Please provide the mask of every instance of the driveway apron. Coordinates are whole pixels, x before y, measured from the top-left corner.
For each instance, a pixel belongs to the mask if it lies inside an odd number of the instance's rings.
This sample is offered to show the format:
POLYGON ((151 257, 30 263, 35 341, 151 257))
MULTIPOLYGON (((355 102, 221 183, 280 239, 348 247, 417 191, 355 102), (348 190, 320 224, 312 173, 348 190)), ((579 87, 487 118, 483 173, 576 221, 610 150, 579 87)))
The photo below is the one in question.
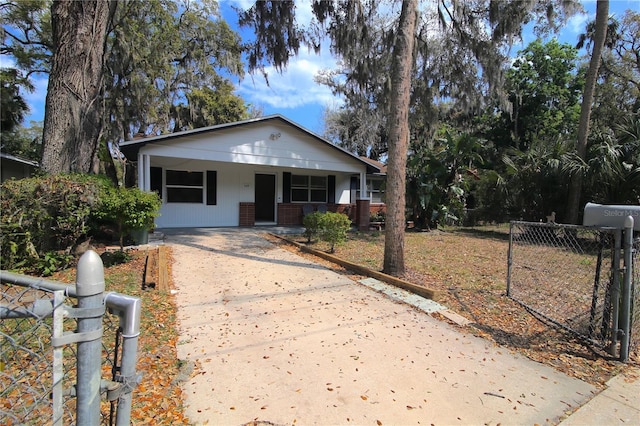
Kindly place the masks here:
POLYGON ((165 242, 172 247, 174 259, 172 272, 177 294, 179 333, 178 358, 195 364, 194 373, 183 385, 187 417, 196 424, 221 424, 238 425, 252 422, 283 425, 336 424, 390 425, 395 424, 555 424, 588 400, 598 391, 593 386, 511 352, 486 340, 469 335, 409 305, 395 301, 327 268, 275 246, 254 231, 222 229, 167 232, 165 242))

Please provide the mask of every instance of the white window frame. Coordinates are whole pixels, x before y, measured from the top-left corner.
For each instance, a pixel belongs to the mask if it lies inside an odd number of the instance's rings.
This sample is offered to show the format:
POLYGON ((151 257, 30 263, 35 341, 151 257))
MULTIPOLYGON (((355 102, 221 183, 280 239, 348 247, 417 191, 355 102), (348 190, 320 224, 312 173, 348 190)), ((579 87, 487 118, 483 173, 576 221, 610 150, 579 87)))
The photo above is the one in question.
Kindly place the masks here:
POLYGON ((328 198, 328 176, 308 175, 296 175, 292 174, 291 179, 291 203, 326 203, 328 198), (294 195, 295 190, 299 193, 301 191, 306 191, 306 199, 297 199, 294 195), (324 199, 314 199, 314 192, 319 192, 320 191, 324 192, 324 199), (296 178, 305 178, 305 184, 297 183, 295 182, 296 178), (322 180, 321 184, 319 184, 318 180, 322 180))
MULTIPOLYGON (((366 197, 360 197, 360 189, 357 190, 356 196, 358 199, 363 198, 368 198, 371 204, 385 204, 384 197, 385 191, 381 188, 384 183, 384 177, 369 177, 369 175, 366 179, 366 197), (374 186, 374 182, 379 183, 377 188, 374 186)), ((357 186, 360 188, 360 185, 357 186)))

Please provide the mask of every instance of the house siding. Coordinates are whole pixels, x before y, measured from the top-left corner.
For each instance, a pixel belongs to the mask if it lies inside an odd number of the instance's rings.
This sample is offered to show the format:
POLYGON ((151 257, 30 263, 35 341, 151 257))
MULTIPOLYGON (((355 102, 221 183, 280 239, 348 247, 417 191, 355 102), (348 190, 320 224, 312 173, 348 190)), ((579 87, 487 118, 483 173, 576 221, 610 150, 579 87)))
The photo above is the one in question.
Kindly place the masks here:
POLYGON ((185 136, 178 141, 174 140, 159 141, 141 148, 139 153, 174 158, 193 158, 212 161, 314 170, 318 171, 359 172, 364 166, 355 158, 349 158, 345 155, 338 155, 337 151, 329 145, 319 143, 311 136, 290 126, 270 124, 245 128, 224 129, 212 134, 205 134, 185 136), (271 141, 271 135, 281 135, 271 141))
MULTIPOLYGON (((198 160, 183 161, 179 164, 174 164, 174 159, 157 159, 152 158, 152 164, 162 167, 164 172, 168 170, 183 170, 204 172, 217 171, 217 205, 206 205, 205 196, 207 191, 206 182, 204 178, 203 199, 202 203, 168 203, 164 195, 160 215, 156 220, 156 226, 161 228, 172 227, 201 227, 224 226, 239 226, 239 210, 240 202, 253 202, 254 197, 253 188, 253 174, 251 168, 231 164, 207 162, 198 160)), ((163 184, 163 190, 166 196, 166 184, 163 184)))

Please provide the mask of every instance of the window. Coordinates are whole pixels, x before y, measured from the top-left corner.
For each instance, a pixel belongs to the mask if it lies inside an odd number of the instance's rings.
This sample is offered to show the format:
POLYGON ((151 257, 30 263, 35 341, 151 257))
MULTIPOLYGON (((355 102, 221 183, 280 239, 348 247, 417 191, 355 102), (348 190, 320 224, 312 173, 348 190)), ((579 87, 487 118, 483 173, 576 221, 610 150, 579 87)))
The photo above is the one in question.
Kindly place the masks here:
MULTIPOLYGON (((366 185, 366 198, 369 198, 372 204, 380 204, 384 203, 384 178, 367 178, 366 185)), ((360 193, 359 186, 356 194, 357 198, 361 198, 360 193)))
POLYGON ((293 175, 291 177, 291 202, 317 202, 326 203, 328 191, 327 176, 315 176, 293 175))
POLYGON ((166 170, 166 190, 168 203, 203 203, 203 172, 197 172, 166 170))

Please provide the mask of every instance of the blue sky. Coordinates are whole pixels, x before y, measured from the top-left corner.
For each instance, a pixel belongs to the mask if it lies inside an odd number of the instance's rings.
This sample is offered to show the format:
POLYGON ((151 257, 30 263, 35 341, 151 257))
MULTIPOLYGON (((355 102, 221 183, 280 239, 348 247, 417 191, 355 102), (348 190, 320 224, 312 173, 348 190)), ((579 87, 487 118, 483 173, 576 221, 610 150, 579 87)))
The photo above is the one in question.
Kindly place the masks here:
MULTIPOLYGON (((246 102, 261 108, 264 115, 281 114, 304 127, 319 134, 323 134, 323 112, 326 107, 334 108, 340 105, 340 100, 334 97, 329 89, 314 82, 314 76, 319 70, 335 67, 335 60, 325 48, 319 56, 302 48, 298 57, 292 58, 286 71, 281 74, 272 69, 268 69, 270 85, 268 87, 261 75, 252 76, 246 75, 244 79, 237 83, 237 92, 246 102)), ((586 14, 575 15, 561 32, 558 37, 560 41, 575 44, 578 36, 584 29, 585 23, 595 17, 595 0, 583 1, 586 14)), ((30 113, 23 124, 28 127, 30 120, 39 121, 43 119, 47 80, 42 77, 34 79, 35 91, 25 95, 31 109, 30 113)), ((247 0, 234 1, 224 0, 220 2, 223 18, 235 29, 237 22, 237 17, 231 6, 247 7, 254 2, 247 0)), ((636 0, 611 0, 610 13, 621 17, 626 9, 640 10, 640 2, 636 0)), ((302 17, 311 13, 307 2, 300 2, 297 12, 302 17)), ((534 39, 533 35, 525 36, 525 40, 513 48, 514 53, 523 48, 534 39)), ((6 59, 0 59, 0 66, 7 66, 6 59)))

